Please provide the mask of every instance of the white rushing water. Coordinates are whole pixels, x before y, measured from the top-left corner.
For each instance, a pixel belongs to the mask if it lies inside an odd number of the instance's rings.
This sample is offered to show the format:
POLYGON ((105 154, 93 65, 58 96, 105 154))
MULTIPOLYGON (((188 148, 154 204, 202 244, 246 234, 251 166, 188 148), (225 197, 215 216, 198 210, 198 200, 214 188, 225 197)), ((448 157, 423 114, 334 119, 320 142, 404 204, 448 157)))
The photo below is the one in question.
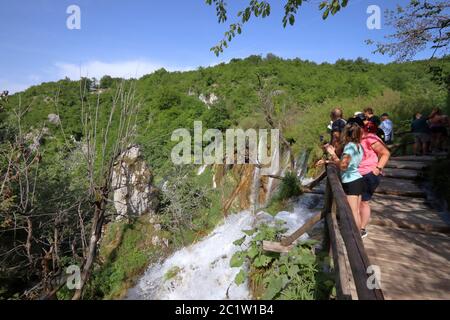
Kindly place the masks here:
MULTIPOLYGON (((217 300, 232 299, 241 300, 252 299, 246 283, 238 287, 233 281, 240 268, 230 268, 230 260, 232 256, 239 248, 232 243, 244 236, 243 230, 252 229, 255 224, 262 221, 271 223, 275 219, 266 213, 260 212, 255 216, 249 211, 244 211, 237 214, 232 214, 208 236, 202 240, 190 246, 177 251, 164 261, 149 267, 134 289, 130 289, 127 299, 164 300, 174 300, 181 299, 204 300, 208 299, 217 300), (173 278, 167 279, 168 272, 176 274, 173 278)), ((315 195, 306 195, 299 200, 292 212, 281 212, 274 218, 284 220, 289 233, 295 230, 305 223, 305 221, 315 213, 321 202, 320 197, 315 195)), ((308 238, 305 234, 302 239, 308 238)))

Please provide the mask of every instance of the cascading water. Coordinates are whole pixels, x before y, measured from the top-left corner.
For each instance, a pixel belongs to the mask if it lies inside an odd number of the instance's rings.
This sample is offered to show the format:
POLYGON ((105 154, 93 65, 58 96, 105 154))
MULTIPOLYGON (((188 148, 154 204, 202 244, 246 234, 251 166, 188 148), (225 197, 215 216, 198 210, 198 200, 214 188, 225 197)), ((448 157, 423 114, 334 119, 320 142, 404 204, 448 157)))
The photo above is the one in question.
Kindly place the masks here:
MULTIPOLYGON (((274 179, 276 178, 270 177, 269 177, 267 185, 267 191, 265 201, 265 205, 267 205, 271 197, 271 196, 273 189, 274 179)), ((271 163, 275 163, 276 159, 280 158, 279 157, 279 149, 276 149, 274 153, 272 155, 271 163)), ((280 170, 281 172, 280 166, 276 166, 270 173, 272 175, 280 175, 280 170)))
POLYGON ((259 207, 259 195, 260 183, 261 169, 259 166, 255 166, 253 177, 251 192, 250 199, 251 209, 254 214, 259 207))
POLYGON ((197 176, 198 176, 202 175, 205 171, 207 167, 207 165, 203 165, 201 166, 200 166, 197 172, 197 176))
POLYGON ((161 300, 191 299, 196 300, 217 299, 250 299, 250 294, 246 285, 238 286, 234 284, 234 279, 240 269, 229 267, 231 257, 239 248, 232 243, 244 235, 242 230, 251 229, 254 217, 248 210, 237 214, 231 215, 208 236, 199 242, 176 252, 162 263, 151 266, 140 280, 137 286, 130 291, 128 297, 130 299, 161 300), (174 275, 168 280, 167 275, 171 270, 174 275))
MULTIPOLYGON (((236 240, 244 236, 243 230, 253 229, 254 225, 261 222, 272 223, 276 220, 282 220, 286 222, 287 234, 293 232, 317 212, 317 208, 321 206, 321 196, 309 194, 299 199, 291 212, 284 211, 279 213, 275 217, 263 212, 253 215, 250 210, 228 216, 211 234, 202 240, 190 246, 176 252, 164 261, 150 266, 134 288, 129 291, 127 299, 150 300, 184 299, 201 300, 211 299, 215 300, 232 299, 241 300, 252 299, 251 294, 246 283, 238 286, 233 282, 240 268, 230 268, 230 258, 240 248, 232 244, 236 240)), ((301 239, 305 239, 308 235, 304 235, 301 239)))
POLYGON ((306 150, 302 152, 300 156, 295 163, 295 166, 297 177, 299 180, 300 181, 304 180, 305 177, 307 173, 308 167, 308 161, 310 153, 310 151, 306 150))
MULTIPOLYGON (((246 282, 239 287, 233 282, 240 268, 230 268, 230 259, 239 248, 232 243, 244 236, 243 230, 249 230, 259 223, 274 223, 275 219, 286 222, 287 234, 291 233, 301 226, 317 212, 317 207, 321 206, 321 196, 309 194, 302 196, 297 202, 291 212, 284 211, 279 213, 274 217, 262 211, 255 214, 259 207, 259 192, 261 179, 261 170, 260 166, 255 166, 250 199, 251 206, 250 210, 230 215, 208 236, 193 245, 180 249, 164 261, 150 266, 134 288, 128 292, 127 299, 152 300, 172 300, 179 299, 206 300, 204 299, 222 300, 227 299, 244 300, 252 298, 246 282)), ((290 164, 290 154, 287 154, 281 166, 271 169, 271 174, 282 176, 290 164)), ((273 178, 269 178, 265 202, 269 201, 273 187, 273 178)), ((306 171, 307 155, 302 155, 297 167, 306 171)), ((196 174, 202 174, 204 170, 203 166, 196 174)), ((278 156, 275 152, 272 156, 272 160, 278 156)), ((306 233, 300 240, 307 238, 306 233)))

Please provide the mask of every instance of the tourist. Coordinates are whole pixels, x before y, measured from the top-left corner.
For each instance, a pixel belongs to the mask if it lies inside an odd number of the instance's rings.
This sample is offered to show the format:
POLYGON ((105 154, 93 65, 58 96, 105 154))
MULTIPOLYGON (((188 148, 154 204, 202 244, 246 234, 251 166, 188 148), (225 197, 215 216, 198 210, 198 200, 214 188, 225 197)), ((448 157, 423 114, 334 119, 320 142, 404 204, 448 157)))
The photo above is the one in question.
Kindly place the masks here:
POLYGON ((361 224, 361 235, 363 239, 367 236, 367 232, 366 228, 370 220, 371 212, 370 202, 378 186, 379 186, 382 173, 390 158, 390 152, 382 140, 376 134, 376 130, 377 128, 373 122, 366 119, 364 122, 364 126, 361 144, 364 151, 364 155, 359 167, 359 172, 363 177, 365 184, 365 189, 363 193, 360 206, 361 224))
POLYGON ((343 113, 342 109, 338 108, 334 108, 336 109, 333 109, 330 115, 331 119, 331 122, 329 128, 331 132, 331 137, 330 144, 335 147, 336 151, 337 149, 339 154, 340 143, 341 139, 341 134, 345 127, 346 123, 346 122, 343 118, 343 113))
POLYGON ((373 123, 378 127, 380 126, 381 122, 379 117, 374 114, 374 110, 371 108, 369 107, 364 109, 364 114, 367 120, 373 123))
POLYGON ((366 127, 369 131, 375 134, 384 142, 385 140, 385 135, 384 131, 380 128, 381 122, 380 118, 374 114, 374 110, 373 109, 369 107, 364 109, 364 115, 365 119, 366 127))
POLYGON ((381 116, 381 120, 380 129, 383 130, 384 134, 384 141, 386 145, 391 145, 393 142, 394 131, 393 128, 393 122, 389 119, 389 115, 387 113, 383 113, 381 116))
POLYGON ((363 158, 363 149, 361 145, 361 139, 363 131, 362 128, 364 125, 363 121, 359 118, 351 118, 346 125, 341 136, 341 142, 343 149, 341 159, 336 153, 336 147, 327 144, 326 149, 332 160, 323 160, 319 161, 319 164, 323 164, 333 162, 340 168, 342 185, 345 192, 355 220, 356 225, 360 230, 362 226, 361 223, 360 207, 361 199, 365 187, 363 178, 358 170, 360 163, 363 158))
POLYGON ((419 111, 413 116, 413 120, 411 124, 411 132, 413 133, 415 141, 414 144, 413 149, 415 156, 419 156, 428 154, 429 150, 430 150, 431 132, 426 119, 419 111))
POLYGON ((429 124, 431 133, 431 147, 433 152, 440 152, 444 151, 444 145, 447 139, 448 134, 447 133, 447 128, 449 124, 449 120, 447 115, 442 114, 441 108, 435 108, 432 112, 428 119, 429 124))

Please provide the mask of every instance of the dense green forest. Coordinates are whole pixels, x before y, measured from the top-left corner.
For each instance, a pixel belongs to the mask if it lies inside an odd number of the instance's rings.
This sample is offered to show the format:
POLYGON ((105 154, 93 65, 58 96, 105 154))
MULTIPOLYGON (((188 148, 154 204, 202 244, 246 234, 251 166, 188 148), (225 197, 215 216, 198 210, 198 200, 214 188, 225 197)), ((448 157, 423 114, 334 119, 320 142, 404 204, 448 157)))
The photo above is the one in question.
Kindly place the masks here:
MULTIPOLYGON (((203 120, 205 128, 225 129, 230 127, 257 128, 267 126, 260 111, 258 93, 261 89, 276 92, 275 102, 277 115, 285 124, 286 135, 298 141, 298 147, 310 146, 326 126, 329 109, 333 106, 342 106, 348 115, 371 105, 378 113, 390 112, 395 123, 410 118, 415 110, 426 112, 433 107, 449 108, 447 98, 449 59, 403 63, 375 64, 363 59, 352 61, 340 60, 333 64, 324 63, 320 64, 299 59, 285 60, 270 54, 266 57, 252 56, 245 59, 233 59, 230 63, 188 72, 168 72, 162 69, 136 80, 128 80, 125 85, 133 87, 135 98, 141 105, 138 118, 138 143, 143 147, 148 161, 158 175, 163 175, 170 166, 167 161, 172 145, 169 138, 173 130, 179 128, 193 128, 193 120, 203 120), (220 99, 211 109, 197 98, 202 94, 207 97, 212 93, 220 99), (301 125, 304 120, 309 126, 301 125)), ((13 125, 12 119, 6 120, 9 110, 20 105, 28 109, 22 120, 22 128, 41 128, 47 120, 48 114, 59 113, 66 133, 80 139, 82 134, 80 118, 80 82, 66 79, 57 82, 45 83, 10 97, 2 116, 6 123, 13 125)), ((99 124, 105 126, 112 99, 121 80, 105 77, 99 83, 101 95, 94 92, 84 98, 94 104, 99 101, 104 118, 99 124)), ((58 125, 49 125, 50 135, 58 140, 62 136, 58 125)), ((92 87, 92 81, 86 78, 87 84, 82 83, 81 87, 92 87)), ((53 143, 47 146, 55 149, 57 144, 53 143)))
MULTIPOLYGON (((139 146, 154 178, 154 184, 162 189, 165 182, 171 182, 165 192, 170 193, 171 184, 180 195, 180 207, 189 213, 189 225, 173 225, 171 206, 162 193, 157 211, 161 213, 162 230, 156 232, 141 219, 122 225, 114 225, 101 247, 85 298, 108 298, 120 296, 123 284, 140 274, 149 262, 167 253, 154 251, 148 246, 141 250, 138 245, 149 243, 149 233, 158 232, 169 240, 170 246, 176 247, 196 240, 217 224, 223 214, 219 194, 210 190, 212 175, 210 168, 202 177, 195 174, 198 167, 175 168, 170 159, 171 148, 177 143, 170 140, 173 130, 180 128, 192 130, 194 121, 203 120, 203 127, 224 130, 228 128, 269 128, 262 104, 263 97, 269 97, 274 107, 272 115, 285 138, 293 143, 292 148, 296 155, 305 150, 312 150, 311 162, 321 156, 319 136, 326 135, 330 109, 339 105, 347 116, 370 106, 379 114, 388 111, 398 131, 408 130, 411 117, 416 110, 426 113, 436 106, 450 112, 450 58, 400 63, 378 64, 361 59, 319 64, 299 59, 286 60, 270 54, 264 57, 257 55, 187 72, 168 72, 162 69, 138 79, 124 80, 106 76, 101 79, 63 80, 38 85, 0 101, 0 173, 3 181, 0 197, 0 296, 11 298, 23 297, 24 292, 69 265, 82 261, 84 245, 80 234, 93 226, 88 223, 93 215, 90 209, 96 198, 86 194, 90 184, 82 147, 87 138, 86 117, 95 117, 96 134, 89 137, 106 147, 102 157, 114 157, 114 139, 102 141, 106 128, 112 137, 121 133, 120 114, 129 103, 137 105, 130 116, 130 142, 139 146), (119 229, 122 229, 122 247, 112 250, 109 246, 119 229), (31 155, 22 150, 36 141, 40 142, 37 154, 31 155), (45 262, 51 248, 59 248, 57 257, 45 262), (27 190, 27 200, 23 199, 24 180, 32 191, 27 190), (50 121, 49 115, 59 115, 59 121, 50 121), (27 238, 31 224, 34 230, 32 239, 27 238), (11 168, 17 171, 17 178, 12 175, 11 168), (129 260, 125 268, 122 260, 129 260)), ((92 161, 93 171, 101 175, 102 161, 92 161)), ((115 211, 111 203, 104 201, 105 212, 115 211)), ((60 290, 59 298, 70 298, 70 293, 60 290)))

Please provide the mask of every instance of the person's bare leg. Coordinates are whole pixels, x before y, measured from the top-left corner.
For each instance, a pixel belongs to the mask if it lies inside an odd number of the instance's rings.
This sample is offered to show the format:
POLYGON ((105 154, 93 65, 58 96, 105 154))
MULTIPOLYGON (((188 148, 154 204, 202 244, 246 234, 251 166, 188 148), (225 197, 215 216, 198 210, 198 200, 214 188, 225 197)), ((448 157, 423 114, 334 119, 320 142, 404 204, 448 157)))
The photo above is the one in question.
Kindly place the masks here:
POLYGON ((366 229, 367 226, 370 220, 371 212, 370 203, 367 201, 361 201, 360 204, 360 208, 359 212, 361 221, 361 229, 366 229))
POLYGON ((350 205, 355 222, 358 229, 359 231, 361 228, 361 218, 359 212, 360 209, 358 205, 359 203, 360 196, 347 196, 348 201, 350 205))
POLYGON ((424 155, 424 157, 427 153, 427 145, 428 144, 424 143, 422 145, 422 155, 424 155))

